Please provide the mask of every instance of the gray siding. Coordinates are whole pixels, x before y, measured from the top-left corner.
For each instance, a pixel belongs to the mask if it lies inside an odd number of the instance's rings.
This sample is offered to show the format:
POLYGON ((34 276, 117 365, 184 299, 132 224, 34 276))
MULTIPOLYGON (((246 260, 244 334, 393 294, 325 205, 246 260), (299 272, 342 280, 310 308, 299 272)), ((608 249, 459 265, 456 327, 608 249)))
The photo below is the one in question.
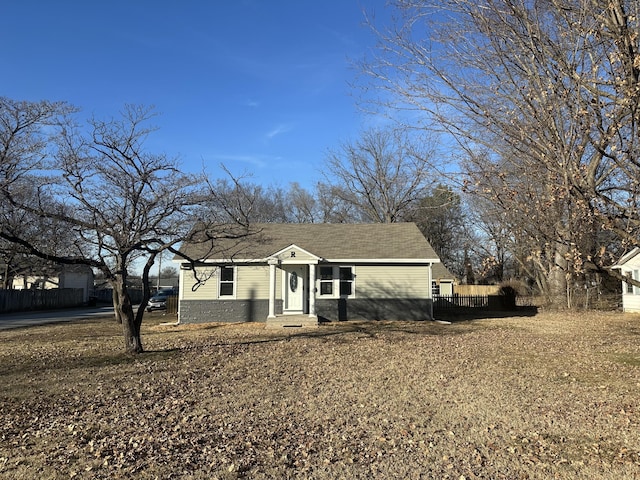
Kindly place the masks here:
POLYGON ((355 297, 396 299, 431 298, 431 286, 429 276, 429 267, 424 265, 356 265, 355 297))
MULTIPOLYGON (((180 323, 236 322, 265 322, 268 316, 268 300, 180 300, 180 323)), ((276 301, 276 314, 282 314, 282 301, 276 301)))
POLYGON ((414 299, 316 299, 316 313, 320 321, 367 320, 432 320, 432 299, 415 298, 414 299))

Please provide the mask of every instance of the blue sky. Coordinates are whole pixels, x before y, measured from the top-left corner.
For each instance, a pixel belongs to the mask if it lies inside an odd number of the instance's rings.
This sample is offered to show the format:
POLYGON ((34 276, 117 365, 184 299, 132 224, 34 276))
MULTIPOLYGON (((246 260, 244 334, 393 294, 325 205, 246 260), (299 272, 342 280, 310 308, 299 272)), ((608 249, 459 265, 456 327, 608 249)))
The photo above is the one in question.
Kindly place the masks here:
POLYGON ((375 37, 364 23, 363 9, 376 15, 377 21, 387 14, 384 0, 251 0, 111 1, 71 0, 49 1, 22 0, 3 4, 0 40, 4 46, 0 94, 15 100, 65 100, 83 109, 83 114, 106 118, 116 114, 125 103, 154 105, 160 116, 153 121, 159 128, 147 145, 152 151, 178 157, 186 171, 199 171, 204 164, 213 179, 224 176, 219 167, 222 162, 236 175, 251 173, 256 183, 286 187, 294 180, 308 187, 321 178, 320 170, 328 148, 337 148, 341 141, 357 137, 367 120, 357 109, 350 84, 358 78, 353 63, 375 47, 375 37))

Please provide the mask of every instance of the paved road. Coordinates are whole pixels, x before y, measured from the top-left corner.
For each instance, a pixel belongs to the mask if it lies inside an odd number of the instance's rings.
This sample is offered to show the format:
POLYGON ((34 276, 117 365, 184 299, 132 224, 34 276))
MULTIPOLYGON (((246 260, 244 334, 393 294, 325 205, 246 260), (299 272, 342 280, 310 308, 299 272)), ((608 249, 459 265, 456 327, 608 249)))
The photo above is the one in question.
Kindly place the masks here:
POLYGON ((44 324, 70 321, 88 318, 113 315, 113 307, 108 306, 106 307, 94 307, 54 310, 55 311, 43 311, 0 314, 0 330, 25 327, 44 324))

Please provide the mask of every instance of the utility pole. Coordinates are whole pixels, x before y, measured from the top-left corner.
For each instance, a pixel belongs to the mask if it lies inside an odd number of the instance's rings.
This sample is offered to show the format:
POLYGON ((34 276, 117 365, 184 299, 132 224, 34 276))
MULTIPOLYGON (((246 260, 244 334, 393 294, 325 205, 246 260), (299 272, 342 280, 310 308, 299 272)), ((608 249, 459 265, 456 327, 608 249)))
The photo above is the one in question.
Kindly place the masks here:
POLYGON ((162 258, 162 254, 161 254, 158 256, 159 260, 158 273, 157 280, 157 284, 156 293, 158 293, 160 289, 161 282, 161 278, 162 258))

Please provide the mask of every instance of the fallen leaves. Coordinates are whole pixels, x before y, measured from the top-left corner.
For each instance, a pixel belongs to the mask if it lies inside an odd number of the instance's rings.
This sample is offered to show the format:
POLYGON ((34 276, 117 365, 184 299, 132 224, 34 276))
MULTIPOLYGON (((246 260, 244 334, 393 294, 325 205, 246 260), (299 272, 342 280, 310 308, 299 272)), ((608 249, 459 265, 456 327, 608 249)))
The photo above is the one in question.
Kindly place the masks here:
MULTIPOLYGON (((557 316, 532 318, 492 320, 475 324, 362 324, 333 325, 310 334, 267 332, 259 325, 152 331, 145 337, 150 353, 135 357, 119 357, 120 332, 79 343, 46 335, 34 345, 20 345, 20 334, 12 333, 0 351, 5 362, 2 379, 7 388, 0 394, 0 475, 4 478, 221 478, 497 478, 631 478, 640 474, 640 415, 637 408, 639 367, 628 359, 638 355, 637 341, 624 333, 625 321, 612 317, 605 328, 600 319, 566 316, 564 329, 557 316)), ((46 327, 52 330, 82 328, 71 325, 46 327)))

